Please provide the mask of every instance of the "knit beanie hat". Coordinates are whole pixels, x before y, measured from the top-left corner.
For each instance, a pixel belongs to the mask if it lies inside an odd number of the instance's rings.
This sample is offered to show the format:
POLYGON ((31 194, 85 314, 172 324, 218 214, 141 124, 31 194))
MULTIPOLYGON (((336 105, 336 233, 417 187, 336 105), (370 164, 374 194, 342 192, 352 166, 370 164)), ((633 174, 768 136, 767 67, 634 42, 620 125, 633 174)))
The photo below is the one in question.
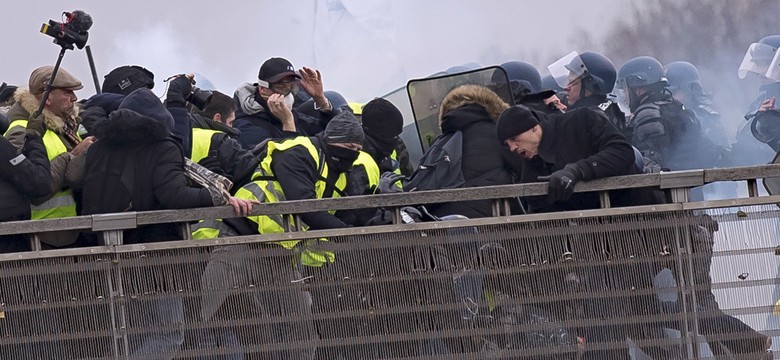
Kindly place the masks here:
POLYGON ((539 124, 539 122, 532 112, 526 107, 522 105, 515 105, 503 111, 498 118, 496 126, 496 134, 498 139, 502 144, 508 139, 532 129, 535 125, 539 124))
POLYGON ((341 143, 349 143, 362 144, 364 140, 364 133, 361 125, 358 121, 354 114, 348 111, 342 111, 332 119, 327 125, 323 137, 326 143, 330 144, 341 143))
POLYGON ((364 105, 362 112, 362 121, 365 132, 369 135, 384 140, 388 140, 393 139, 402 133, 404 119, 399 109, 388 100, 381 98, 375 98, 364 105))

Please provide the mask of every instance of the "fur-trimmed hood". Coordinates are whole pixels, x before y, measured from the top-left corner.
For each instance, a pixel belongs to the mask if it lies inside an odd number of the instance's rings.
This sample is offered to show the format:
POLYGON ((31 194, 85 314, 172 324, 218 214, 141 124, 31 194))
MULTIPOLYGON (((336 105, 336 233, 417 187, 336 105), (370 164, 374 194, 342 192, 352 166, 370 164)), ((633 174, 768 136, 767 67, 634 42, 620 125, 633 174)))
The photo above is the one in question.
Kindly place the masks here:
MULTIPOLYGON (((27 90, 19 88, 14 95, 16 102, 11 108, 7 114, 10 121, 23 119, 27 120, 38 108, 39 102, 37 98, 27 90)), ((43 114, 45 118, 45 124, 48 129, 60 134, 64 132, 66 125, 65 119, 45 108, 43 114)), ((76 124, 80 122, 78 115, 80 106, 77 102, 68 115, 71 123, 76 124)))
POLYGON ((163 105, 154 93, 146 88, 140 88, 125 97, 117 109, 109 114, 108 118, 95 124, 94 131, 98 139, 116 146, 132 146, 158 142, 170 137, 174 123, 173 117, 163 105))
POLYGON ((470 104, 475 104, 484 108, 490 118, 495 122, 503 110, 507 109, 510 106, 505 102, 492 91, 486 87, 478 85, 462 85, 449 92, 444 98, 440 107, 439 118, 439 126, 442 127, 444 121, 446 121, 446 114, 451 111, 470 104))

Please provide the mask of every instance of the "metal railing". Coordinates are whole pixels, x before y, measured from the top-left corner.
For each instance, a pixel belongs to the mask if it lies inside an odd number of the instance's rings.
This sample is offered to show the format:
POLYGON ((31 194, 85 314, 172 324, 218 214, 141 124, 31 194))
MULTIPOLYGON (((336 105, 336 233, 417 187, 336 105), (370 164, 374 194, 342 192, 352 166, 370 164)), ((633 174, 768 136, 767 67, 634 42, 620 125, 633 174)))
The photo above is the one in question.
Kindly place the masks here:
POLYGON ((766 338, 780 335, 780 324, 771 311, 780 294, 776 276, 780 266, 776 255, 780 196, 759 196, 757 178, 780 177, 780 166, 767 166, 704 170, 618 177, 577 184, 576 192, 646 187, 664 188, 674 201, 670 204, 609 208, 608 196, 601 196, 603 209, 524 215, 509 214, 506 198, 546 194, 544 183, 264 204, 255 207, 252 214, 298 214, 312 211, 402 206, 468 200, 494 200, 494 216, 489 218, 409 224, 394 225, 140 244, 122 244, 122 230, 158 223, 182 223, 182 239, 189 239, 189 222, 235 216, 229 207, 98 215, 61 219, 0 223, 0 235, 71 230, 99 232, 107 242, 103 246, 0 254, 0 359, 43 358, 159 358, 277 358, 368 359, 391 358, 575 358, 588 351, 606 359, 643 353, 657 359, 739 356, 765 346, 766 338), (319 268, 295 266, 295 252, 270 243, 282 240, 315 240, 315 247, 335 252, 336 262, 319 268), (689 203, 689 188, 720 181, 746 181, 749 197, 689 203))

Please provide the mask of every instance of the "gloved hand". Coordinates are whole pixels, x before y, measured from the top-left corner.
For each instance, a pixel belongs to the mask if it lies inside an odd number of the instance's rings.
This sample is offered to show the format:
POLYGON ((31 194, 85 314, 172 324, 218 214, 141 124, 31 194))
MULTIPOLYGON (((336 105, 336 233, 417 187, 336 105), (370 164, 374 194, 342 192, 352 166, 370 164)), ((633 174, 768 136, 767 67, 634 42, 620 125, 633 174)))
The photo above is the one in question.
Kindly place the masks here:
POLYGON ((577 182, 581 180, 584 175, 581 169, 576 164, 572 163, 566 165, 564 168, 553 173, 549 176, 541 176, 537 178, 540 180, 549 180, 548 191, 548 195, 554 202, 565 201, 569 199, 572 195, 577 182))
POLYGON ((390 172, 385 172, 381 174, 379 181, 378 189, 381 194, 398 193, 403 192, 402 185, 396 183, 405 178, 403 175, 390 172))
POLYGON ((35 117, 31 117, 28 121, 26 129, 26 134, 41 137, 46 133, 45 117, 43 113, 42 113, 35 117))
POLYGON ((169 83, 166 98, 166 104, 169 106, 173 106, 184 107, 186 103, 185 100, 192 92, 192 79, 186 75, 179 75, 169 81, 169 83))
POLYGON ((387 210, 383 209, 377 209, 373 217, 368 220, 365 225, 367 226, 384 225, 393 224, 393 215, 392 211, 387 210))

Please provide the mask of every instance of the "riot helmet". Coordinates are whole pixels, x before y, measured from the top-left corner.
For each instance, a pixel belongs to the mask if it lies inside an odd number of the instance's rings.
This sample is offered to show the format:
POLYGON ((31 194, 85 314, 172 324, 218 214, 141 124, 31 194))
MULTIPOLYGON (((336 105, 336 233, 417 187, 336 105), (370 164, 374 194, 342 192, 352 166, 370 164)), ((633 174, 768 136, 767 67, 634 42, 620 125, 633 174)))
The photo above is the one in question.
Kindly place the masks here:
POLYGON ((617 79, 618 86, 622 88, 633 88, 654 85, 666 81, 663 75, 663 68, 659 61, 654 58, 647 56, 640 56, 629 60, 622 66, 618 72, 617 79))
POLYGON ((541 76, 537 69, 532 65, 526 62, 520 61, 509 61, 500 65, 506 72, 509 80, 518 82, 529 90, 530 93, 534 93, 540 91, 542 88, 542 83, 541 76))
POLYGON ((654 93, 659 91, 663 91, 666 84, 666 80, 663 75, 663 68, 659 61, 654 58, 647 56, 640 56, 629 60, 619 69, 617 77, 617 82, 624 104, 627 99, 627 104, 632 113, 639 106, 643 98, 648 96, 643 93, 654 93), (646 89, 640 92, 640 88, 646 89))
POLYGON ((738 75, 740 79, 745 79, 750 72, 766 78, 772 79, 776 81, 780 78, 780 69, 775 69, 779 67, 780 59, 777 55, 780 47, 780 35, 773 35, 762 38, 756 43, 752 43, 749 47, 738 70, 738 75))
POLYGON ((466 72, 477 69, 481 67, 481 65, 477 63, 471 62, 472 63, 467 63, 460 65, 453 66, 444 71, 447 74, 454 74, 459 73, 466 72))
MULTIPOLYGON (((347 100, 339 93, 335 91, 329 90, 323 93, 328 100, 331 104, 334 110, 348 105, 347 100)), ((318 116, 317 112, 319 111, 315 109, 315 102, 313 98, 309 98, 296 108, 298 111, 304 114, 315 117, 318 116)))
POLYGON ((690 84, 695 83, 700 84, 700 78, 698 70, 694 65, 689 62, 683 61, 676 61, 668 64, 664 67, 664 73, 670 89, 675 90, 681 88, 687 88, 690 84))
POLYGON ((557 93, 560 93, 564 91, 564 89, 558 85, 553 76, 548 74, 543 77, 542 76, 541 85, 542 83, 541 88, 544 90, 553 90, 557 93))
POLYGON ((676 61, 668 64, 664 67, 664 75, 667 80, 669 89, 677 99, 681 101, 688 107, 694 107, 698 104, 706 103, 710 102, 709 95, 705 93, 701 84, 698 69, 694 65, 689 62, 683 61, 676 61))
POLYGON ((554 78, 557 84, 563 88, 568 87, 573 81, 582 80, 582 91, 587 90, 594 94, 606 95, 610 93, 614 88, 616 77, 616 70, 614 65, 610 59, 600 54, 591 52, 587 52, 579 54, 575 51, 568 54, 552 64, 548 66, 552 77, 554 78))

